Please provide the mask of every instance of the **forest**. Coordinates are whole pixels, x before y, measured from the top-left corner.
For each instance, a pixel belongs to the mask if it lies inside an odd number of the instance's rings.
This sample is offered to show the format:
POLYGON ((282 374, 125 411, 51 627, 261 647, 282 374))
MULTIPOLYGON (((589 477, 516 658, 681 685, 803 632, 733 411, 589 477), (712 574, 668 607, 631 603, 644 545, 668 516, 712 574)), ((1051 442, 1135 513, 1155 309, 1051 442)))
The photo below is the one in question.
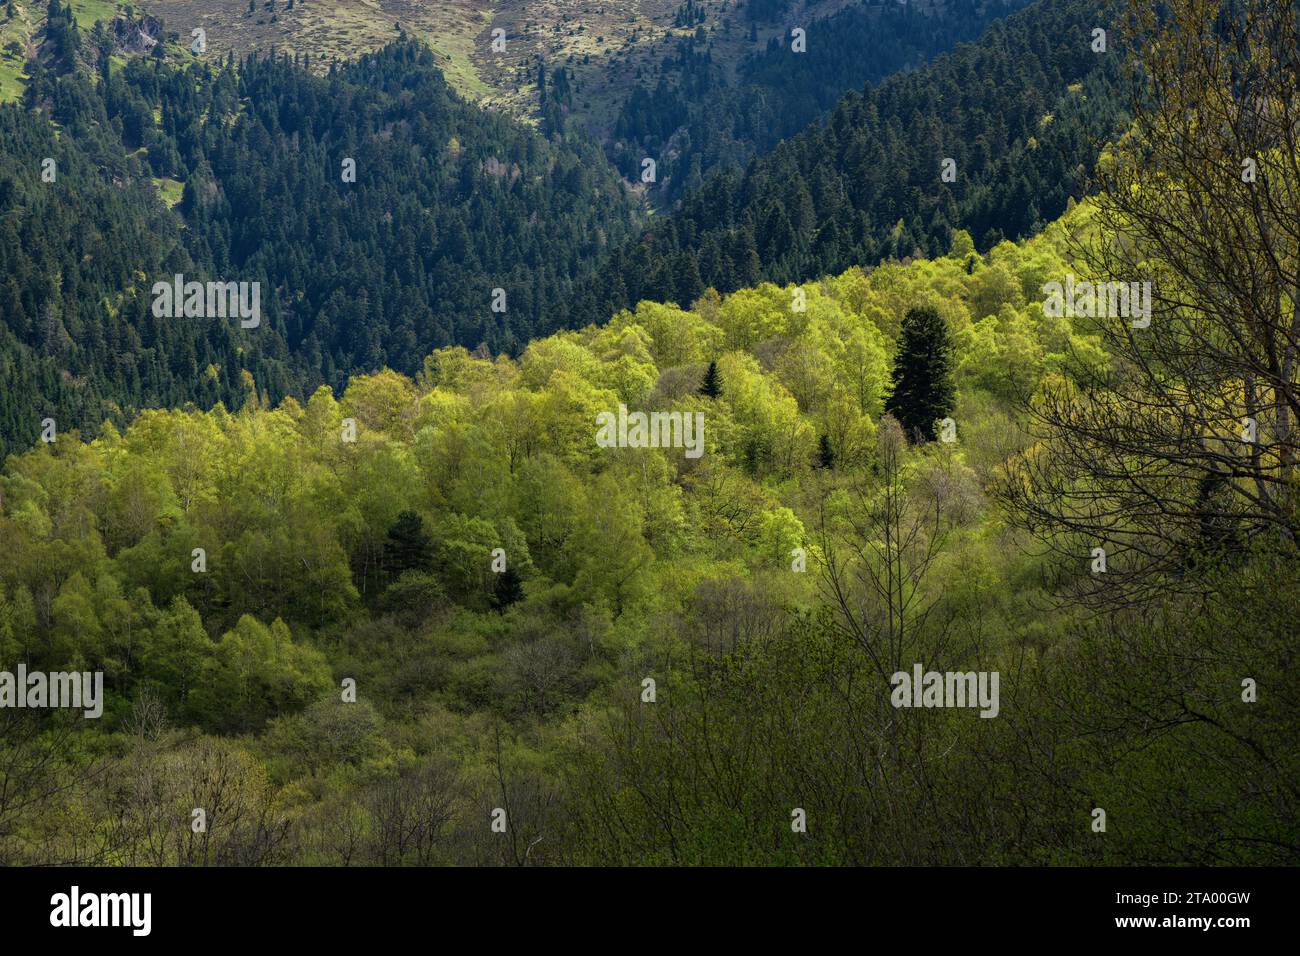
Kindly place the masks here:
POLYGON ((548 331, 574 319, 593 321, 642 298, 690 302, 707 287, 725 292, 764 281, 802 281, 888 258, 942 253, 954 228, 966 228, 983 252, 1000 239, 1028 237, 1064 212, 1068 200, 1088 193, 1093 164, 1105 145, 1126 128, 1126 96, 1121 56, 1095 52, 1089 39, 1098 22, 1111 22, 1095 0, 1047 0, 993 22, 975 44, 965 44, 919 68, 842 96, 828 115, 739 169, 723 167, 628 245, 615 249, 605 264, 573 293, 570 305, 552 317, 548 331))
MULTIPOLYGON (((594 142, 562 130, 549 137, 515 120, 476 109, 450 91, 426 46, 408 37, 320 76, 285 55, 212 63, 177 54, 115 58, 113 37, 101 26, 79 31, 70 7, 51 2, 46 59, 35 61, 23 104, 0 105, 0 310, 6 343, 0 355, 0 452, 36 440, 41 419, 52 413, 89 434, 108 418, 121 427, 143 407, 236 402, 246 370, 275 398, 306 399, 320 383, 340 390, 350 374, 389 367, 412 376, 429 350, 453 344, 516 355, 535 334, 596 323, 642 299, 690 303, 709 286, 725 293, 763 281, 801 281, 894 257, 941 252, 953 226, 967 226, 980 246, 1033 233, 1088 190, 1084 173, 1120 117, 1114 61, 1076 46, 1043 47, 1042 36, 1086 36, 1093 0, 1046 0, 993 26, 976 44, 839 102, 823 129, 813 125, 739 178, 729 166, 641 236, 645 212, 594 142), (149 314, 149 286, 178 273, 222 281, 237 277, 262 284, 267 315, 256 336, 239 336, 224 324, 162 323, 149 314), (951 152, 961 176, 938 191, 939 157, 951 152), (36 416, 7 397, 33 393, 41 398, 36 416), (44 158, 53 159, 58 191, 46 190, 44 158), (943 100, 950 89, 961 98, 959 111, 943 100), (886 155, 903 165, 887 174, 886 155)), ((805 111, 790 104, 773 113, 793 121, 805 111)), ((692 102, 711 105, 715 91, 701 87, 692 102)), ((794 67, 786 90, 802 89, 794 67)), ((764 133, 745 152, 769 143, 764 133)))
MULTIPOLYGON (((0 106, 0 429, 0 673, 101 674, 102 713, 26 704, 0 679, 0 866, 1274 866, 1300 863, 1300 699, 1293 676, 1300 603, 1300 317, 1300 63, 1297 10, 1289 0, 1098 7, 1089 0, 1038 0, 943 54, 964 28, 920 41, 899 12, 897 73, 836 99, 789 80, 790 99, 827 112, 794 135, 778 125, 715 160, 672 208, 655 209, 579 131, 480 110, 451 91, 425 44, 410 36, 322 73, 288 55, 190 63, 174 43, 128 58, 55 0, 23 103, 0 106), (262 327, 159 315, 148 290, 171 275, 262 283, 262 327), (697 423, 693 445, 667 422, 697 423)), ((770 49, 749 61, 750 84, 775 66, 770 49)), ((671 122, 703 122, 689 103, 671 122)))
POLYGON ((85 69, 38 70, 25 94, 30 105, 0 105, 0 305, 5 343, 0 364, 0 450, 35 440, 39 419, 50 413, 89 431, 109 417, 125 423, 139 408, 235 400, 246 370, 277 397, 307 395, 320 383, 342 388, 349 373, 390 367, 415 375, 422 355, 448 344, 516 349, 538 320, 606 246, 632 236, 639 213, 614 171, 592 162, 598 148, 588 143, 549 142, 527 126, 471 107, 450 91, 424 45, 403 39, 321 78, 286 57, 176 66, 139 56, 117 70, 93 38, 69 34, 68 57, 98 56, 99 81, 85 69), (153 281, 174 275, 260 282, 266 317, 257 334, 245 337, 221 323, 161 322, 150 311, 153 281), (36 419, 11 399, 33 393, 41 398, 36 419), (162 183, 178 192, 171 212, 160 197, 162 183), (44 178, 44 158, 52 159, 55 191, 44 178))
POLYGON ((271 407, 250 377, 239 409, 151 411, 86 443, 73 431, 10 460, 3 479, 0 657, 49 670, 102 670, 108 691, 102 727, 55 720, 40 731, 5 711, 4 861, 142 864, 971 863, 1253 862, 1287 860, 1294 831, 1294 693, 1284 689, 1297 564, 1266 553, 1217 572, 1195 615, 1172 599, 1098 618, 1058 599, 1089 574, 1035 554, 1030 534, 994 507, 1010 461, 1030 447, 1015 401, 1108 364, 1102 336, 1087 320, 1045 319, 1036 298, 1045 278, 1064 271, 1071 237, 1095 227, 1095 211, 1082 205, 1038 239, 977 253, 965 232, 943 258, 854 270, 801 287, 761 286, 679 307, 645 302, 602 325, 534 341, 518 360, 435 350, 415 380, 388 370, 271 407), (889 408, 909 332, 928 312, 941 318, 959 440, 912 445, 889 408), (957 711, 894 711, 878 688, 886 672, 910 658, 1001 672, 1003 717, 986 722, 957 711), (601 449, 592 439, 595 416, 618 405, 704 412, 706 453, 696 461, 673 449, 601 449), (867 574, 889 527, 902 535, 906 586, 880 589, 867 574), (863 653, 861 610, 896 621, 902 633, 883 659, 863 653), (187 825, 192 806, 223 807, 222 822, 197 839, 187 825), (1255 709, 1232 704, 1240 673, 1270 690, 1255 709), (1118 823, 1102 842, 1086 826, 1094 803, 1118 823), (506 841, 482 825, 496 806, 512 820, 506 841), (788 826, 793 806, 818 823, 801 836, 788 826), (1216 650, 1193 663, 1182 656, 1182 639, 1216 650))
MULTIPOLYGON (((657 156, 656 181, 647 193, 664 208, 702 186, 705 178, 729 168, 742 169, 751 158, 767 152, 829 111, 845 93, 904 70, 918 67, 961 42, 975 41, 990 23, 1025 5, 1025 0, 946 0, 929 6, 870 3, 847 6, 835 14, 803 24, 804 44, 813 43, 815 56, 792 55, 793 36, 775 38, 740 64, 734 78, 713 56, 714 38, 707 33, 681 38, 652 85, 639 84, 620 106, 607 153, 624 175, 635 181, 641 177, 643 158, 657 156)), ((752 2, 744 7, 746 19, 790 15, 785 9, 769 11, 752 2)), ((683 26, 702 20, 704 13, 688 0, 678 12, 683 26)))

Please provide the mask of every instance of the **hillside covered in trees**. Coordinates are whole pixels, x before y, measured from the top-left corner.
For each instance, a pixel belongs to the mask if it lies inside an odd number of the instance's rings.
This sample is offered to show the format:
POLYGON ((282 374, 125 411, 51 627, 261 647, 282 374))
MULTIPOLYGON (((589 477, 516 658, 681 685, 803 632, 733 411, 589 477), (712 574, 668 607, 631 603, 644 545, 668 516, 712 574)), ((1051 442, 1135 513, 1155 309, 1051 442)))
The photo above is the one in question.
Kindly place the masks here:
MULTIPOLYGON (((321 383, 340 389, 350 374, 388 367, 412 376, 429 350, 453 344, 516 354, 536 332, 596 323, 641 299, 690 303, 709 286, 725 292, 759 282, 803 280, 920 249, 942 251, 953 228, 968 226, 983 249, 999 233, 1026 235, 1084 191, 1083 176, 1113 119, 1111 58, 1088 51, 1088 0, 1040 0, 1052 43, 1024 16, 996 25, 978 45, 840 103, 824 128, 814 127, 744 173, 718 176, 638 241, 639 205, 594 143, 553 129, 550 135, 460 101, 443 79, 434 53, 409 37, 319 77, 304 58, 201 59, 176 46, 153 21, 114 21, 130 28, 80 27, 70 7, 54 0, 22 103, 0 106, 0 319, 0 450, 32 442, 46 417, 90 433, 107 417, 123 425, 142 407, 239 405, 248 374, 271 399, 307 397, 321 383), (152 315, 152 284, 173 278, 259 284, 263 317, 253 330, 152 315), (959 174, 953 186, 938 181, 940 143, 951 143, 959 174), (159 31, 150 53, 122 53, 123 30, 142 44, 159 31)), ((939 44, 977 22, 965 7, 943 19, 956 33, 916 25, 929 14, 862 9, 818 41, 803 82, 778 81, 775 50, 746 68, 813 108, 763 98, 773 126, 740 151, 748 154, 828 102, 840 73, 813 64, 856 62, 845 44, 883 17, 879 43, 898 55, 871 61, 877 74, 914 60, 918 33, 939 44)))
POLYGON ((1001 239, 1028 236, 1063 213, 1068 200, 1086 194, 1091 170, 1101 148, 1125 128, 1125 93, 1120 80, 1125 52, 1112 46, 1099 53, 1093 31, 1119 22, 1095 0, 1043 0, 992 24, 979 39, 916 69, 844 96, 822 122, 788 139, 744 168, 711 176, 670 215, 654 222, 640 239, 623 248, 552 317, 551 328, 561 327, 572 317, 589 322, 640 299, 689 302, 709 287, 725 292, 764 281, 796 282, 891 257, 941 254, 954 229, 966 229, 984 251, 1001 239))
POLYGON ((0 448, 33 441, 44 416, 88 430, 119 411, 124 422, 137 408, 236 400, 247 372, 274 397, 309 394, 321 382, 340 388, 350 372, 389 366, 414 375, 422 354, 444 345, 515 347, 605 247, 630 237, 638 215, 634 202, 594 147, 547 141, 532 129, 462 103, 447 87, 425 45, 402 40, 322 78, 286 58, 178 65, 133 56, 119 69, 55 2, 68 24, 68 58, 97 57, 98 78, 72 66, 38 72, 26 91, 27 104, 0 106, 0 435, 0 448), (152 284, 179 274, 196 281, 259 282, 263 319, 252 331, 229 322, 164 319, 153 314, 152 284), (173 211, 163 202, 175 190, 173 211))
POLYGON ((704 30, 704 5, 687 1, 679 12, 682 23, 700 22, 699 33, 680 38, 651 83, 641 83, 623 102, 609 138, 608 154, 627 178, 640 181, 645 157, 656 159, 656 180, 646 193, 655 204, 665 207, 696 189, 713 173, 743 166, 821 117, 847 92, 924 63, 962 42, 976 40, 990 23, 1026 5, 1029 0, 937 0, 933 3, 868 2, 850 5, 829 16, 809 20, 800 5, 746 4, 743 18, 756 33, 756 18, 772 17, 785 28, 735 68, 715 58, 718 30, 704 30))
MULTIPOLYGON (((1286 858, 1281 843, 1223 841, 1246 832, 1288 838, 1295 762, 1274 747, 1294 711, 1234 708, 1215 683, 1242 666, 1269 687, 1281 678, 1282 645, 1235 638, 1213 602, 1192 622, 1177 607, 1112 623, 1052 603, 1062 574, 990 502, 1012 458, 1032 444, 1015 411, 1018 397, 1107 364, 1097 322, 1045 316, 1038 290, 1068 268, 1068 241, 1092 227, 1085 207, 1036 240, 979 254, 963 232, 944 258, 851 271, 810 284, 704 295, 690 310, 645 301, 603 325, 535 341, 518 358, 478 359, 459 347, 433 352, 414 381, 391 370, 353 378, 338 401, 327 390, 273 407, 250 388, 238 409, 152 411, 87 443, 71 432, 9 461, 0 484, 0 660, 105 673, 105 717, 93 728, 56 718, 41 731, 5 712, 0 857, 5 863, 567 863, 1250 862, 1286 858), (910 445, 897 423, 900 342, 922 306, 942 318, 956 440, 910 445), (1000 720, 958 711, 895 711, 878 689, 886 672, 915 657, 933 665, 1002 671, 1000 720), (1146 707, 1163 708, 1165 615, 1214 639, 1228 656, 1187 673, 1213 724, 1143 725, 1146 707), (594 439, 597 416, 620 406, 703 413, 703 455, 677 448, 603 448, 594 439), (876 590, 866 574, 885 529, 903 530, 904 590, 876 590), (901 639, 879 659, 857 645, 860 607, 897 615, 901 639), (234 808, 199 839, 186 826, 193 805, 234 808), (1103 842, 1085 824, 1098 800, 1118 823, 1103 842), (1114 667, 1119 638, 1144 648, 1136 670, 1114 667), (499 806, 511 808, 507 839, 482 823, 499 806), (1183 773, 1186 747, 1207 756, 1194 780, 1183 773), (790 832, 792 806, 814 821, 805 835, 790 832), (1234 742, 1249 734, 1271 755, 1265 762, 1234 742)), ((1232 587, 1260 588, 1248 614, 1265 630, 1294 612, 1294 567, 1262 563, 1232 572, 1232 587)))
MULTIPOLYGON (((83 865, 930 865, 1274 866, 1300 863, 1300 698, 1293 672, 1300 603, 1300 55, 1292 0, 1181 0, 1102 11, 1089 0, 1041 0, 931 63, 843 97, 827 116, 744 167, 707 176, 671 213, 649 217, 595 143, 544 119, 541 131, 452 95, 429 48, 408 37, 322 75, 292 56, 196 62, 171 39, 131 57, 55 0, 21 104, 0 107, 0 422, 9 444, 0 473, 0 865, 83 865), (259 283, 264 310, 253 325, 157 307, 154 282, 178 276, 259 283), (76 671, 103 682, 84 710, 50 703, 76 671)), ((748 0, 754 24, 789 13, 787 0, 748 0)))

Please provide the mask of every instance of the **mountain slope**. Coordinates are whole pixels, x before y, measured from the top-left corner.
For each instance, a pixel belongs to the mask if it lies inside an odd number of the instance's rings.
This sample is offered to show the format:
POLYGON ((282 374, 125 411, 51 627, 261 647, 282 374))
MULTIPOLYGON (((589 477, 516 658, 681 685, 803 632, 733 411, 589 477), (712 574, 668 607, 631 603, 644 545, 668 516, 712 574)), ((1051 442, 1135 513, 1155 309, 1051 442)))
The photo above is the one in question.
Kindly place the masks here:
POLYGON ((635 243, 619 251, 552 320, 552 326, 593 320, 643 298, 690 303, 708 286, 724 292, 763 280, 800 281, 885 258, 936 253, 946 248, 953 228, 967 228, 983 250, 1002 238, 1028 235, 1063 212, 1068 199, 1086 192, 1089 170, 1103 145, 1125 127, 1119 96, 1121 51, 1091 52, 1091 30, 1105 21, 1095 0, 1041 0, 990 27, 977 43, 965 45, 912 72, 844 97, 825 121, 788 140, 738 174, 724 173, 713 177, 635 243), (953 182, 943 180, 946 159, 953 159, 953 182))
MULTIPOLYGON (((810 286, 805 313, 789 309, 793 289, 762 285, 685 310, 650 302, 607 323, 533 342, 518 361, 440 350, 414 381, 389 371, 353 377, 338 400, 328 390, 272 408, 152 411, 90 443, 69 438, 10 457, 0 472, 0 666, 103 672, 103 719, 67 722, 37 707, 0 722, 0 864, 311 864, 946 864, 1295 863, 1296 706, 1287 697, 1300 572, 1294 560, 1231 570, 1223 598, 1108 619, 1052 600, 1053 569, 991 506, 987 492, 1027 438, 1007 397, 1060 371, 1067 352, 1096 346, 1091 323, 1043 314, 1041 282, 1077 267, 1062 254, 1072 219, 1023 244, 1002 243, 980 257, 961 234, 945 258, 850 271, 810 286), (911 447, 881 407, 901 322, 919 304, 936 307, 953 334, 957 440, 911 447), (891 706, 891 675, 916 661, 1000 676, 999 720, 974 710, 891 706), (693 459, 680 447, 599 447, 595 416, 627 407, 703 415, 703 455, 693 459), (204 843, 158 839, 160 819, 187 835, 194 789, 156 782, 202 778, 242 801, 204 843), (884 566, 906 576, 906 640, 877 637, 891 611, 884 566), (504 793, 527 856, 484 824, 504 793), (1284 699, 1265 708, 1241 706, 1236 690, 1243 672, 1284 699), (1095 801, 1126 822, 1100 841, 1086 813, 1095 801), (698 393, 707 361, 720 369, 715 397, 698 393), (1184 688, 1210 720, 1182 720, 1184 688), (816 824, 791 832, 792 806, 816 824), (357 441, 343 441, 342 419, 356 419, 357 441), (499 547, 513 576, 492 571, 499 547)), ((1082 557, 1063 573, 1088 576, 1082 557)))
MULTIPOLYGON (((727 32, 711 31, 678 39, 671 60, 666 59, 656 81, 641 82, 620 108, 608 152, 627 177, 639 179, 643 156, 657 159, 657 180, 647 194, 663 207, 694 189, 712 172, 743 165, 753 156, 766 153, 781 140, 801 130, 835 105, 843 94, 903 70, 916 68, 960 42, 976 39, 991 22, 1024 6, 1027 0, 936 0, 924 3, 858 3, 825 18, 810 19, 810 10, 794 5, 778 19, 785 29, 734 67, 719 52, 727 32)), ((699 6, 689 2, 683 8, 685 18, 699 6)))
POLYGON ((156 404, 243 402, 246 370, 269 398, 304 393, 322 382, 337 384, 352 370, 389 365, 412 372, 431 348, 456 343, 507 348, 529 337, 538 318, 609 244, 632 235, 636 206, 616 176, 580 145, 550 144, 529 127, 462 102, 445 84, 427 48, 405 39, 323 78, 284 58, 182 68, 136 56, 119 69, 101 57, 96 81, 74 66, 38 71, 24 95, 39 111, 15 105, 0 107, 0 317, 6 342, 0 367, 0 438, 29 442, 47 415, 62 427, 94 427, 106 416, 156 404), (246 330, 229 321, 154 316, 151 286, 178 273, 188 280, 260 283, 261 326, 246 330), (56 181, 42 181, 43 159, 55 159, 56 181), (355 182, 345 182, 345 160, 355 160, 355 182), (182 190, 175 213, 162 203, 182 190))

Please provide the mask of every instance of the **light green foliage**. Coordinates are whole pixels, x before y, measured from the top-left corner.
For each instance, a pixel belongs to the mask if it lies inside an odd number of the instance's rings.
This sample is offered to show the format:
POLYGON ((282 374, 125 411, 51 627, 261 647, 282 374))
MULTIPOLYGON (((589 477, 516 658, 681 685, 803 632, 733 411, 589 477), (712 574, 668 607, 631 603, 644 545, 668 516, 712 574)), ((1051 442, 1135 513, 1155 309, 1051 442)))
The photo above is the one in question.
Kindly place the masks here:
MULTIPOLYGON (((1042 315, 1040 285, 1070 270, 1061 253, 1067 222, 1020 246, 1004 242, 983 258, 960 232, 948 257, 855 270, 792 288, 768 284, 722 297, 709 290, 689 309, 644 302, 605 324, 533 341, 517 360, 448 348, 429 355, 415 381, 388 370, 353 378, 338 398, 328 388, 267 408, 251 380, 241 410, 152 410, 86 444, 72 431, 9 460, 0 482, 0 664, 103 670, 109 699, 102 723, 84 733, 121 753, 156 737, 157 754, 139 764, 173 801, 184 798, 178 767, 229 765, 249 806, 275 806, 295 828, 292 860, 319 862, 519 861, 480 834, 489 809, 509 801, 520 834, 542 832, 562 805, 581 831, 540 845, 531 861, 662 856, 658 789, 706 750, 744 745, 752 726, 764 727, 763 761, 709 792, 690 785, 700 818, 673 859, 717 862, 874 860, 857 842, 778 843, 774 856, 756 850, 753 813, 774 814, 779 829, 796 801, 815 802, 810 767, 840 766, 845 727, 869 741, 884 733, 860 646, 828 631, 827 571, 836 535, 857 525, 864 557, 882 546, 877 520, 888 480, 911 504, 905 522, 936 515, 908 547, 942 544, 929 576, 906 584, 906 597, 937 605, 955 661, 1035 660, 1056 653, 1061 623, 1031 610, 1042 594, 1041 567, 1022 553, 989 504, 988 490, 1025 443, 1014 399, 1067 372, 1066 355, 1105 359, 1086 329, 1042 315), (954 340, 957 442, 903 449, 893 473, 880 452, 897 427, 883 420, 903 315, 918 305, 935 308, 954 340), (682 448, 601 447, 596 415, 628 410, 704 415, 704 455, 689 459, 682 448), (648 674, 682 738, 666 748, 645 711, 632 738, 619 738, 608 717, 635 703, 648 674), (602 847, 604 827, 580 827, 592 798, 620 807, 627 844, 602 847), (519 601, 498 602, 494 548, 521 582, 519 601), (388 824, 423 828, 414 848, 385 845, 388 824), (402 515, 409 561, 395 569, 390 531, 402 515), (756 780, 794 780, 809 788, 799 794, 752 789, 756 780), (426 820, 396 824, 385 815, 410 805, 426 820), (717 364, 717 397, 700 394, 708 365, 717 364), (356 681, 357 704, 341 699, 343 681, 356 681), (804 549, 806 572, 793 570, 794 549, 804 549)), ((878 806, 909 807, 916 801, 902 769, 878 806)), ((18 829, 0 859, 38 853, 34 830, 18 829)), ((108 815, 113 803, 87 783, 77 798, 108 815)), ((951 773, 987 770, 958 746, 951 773)), ((923 827, 922 821, 873 818, 863 825, 923 827)), ((861 584, 864 558, 845 571, 861 584)), ((958 815, 945 833, 972 830, 958 815)))
POLYGON ((286 624, 278 618, 269 627, 246 615, 218 641, 193 694, 193 708, 213 725, 224 730, 242 731, 260 728, 270 716, 298 709, 323 694, 330 683, 328 666, 319 651, 295 643, 286 624))

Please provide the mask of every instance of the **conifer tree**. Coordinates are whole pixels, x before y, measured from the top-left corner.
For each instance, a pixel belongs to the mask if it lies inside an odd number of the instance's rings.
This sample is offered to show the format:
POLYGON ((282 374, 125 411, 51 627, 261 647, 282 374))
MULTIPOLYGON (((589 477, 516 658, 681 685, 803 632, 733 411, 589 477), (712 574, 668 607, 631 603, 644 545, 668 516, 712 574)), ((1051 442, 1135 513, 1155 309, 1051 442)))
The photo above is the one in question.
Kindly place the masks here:
POLYGON ((498 575, 494 589, 493 600, 497 609, 503 611, 511 605, 521 600, 524 595, 521 577, 513 567, 508 567, 498 575))
POLYGON ((893 375, 893 388, 888 410, 896 417, 911 440, 918 438, 934 439, 934 423, 950 415, 955 406, 952 345, 947 325, 936 309, 929 306, 911 308, 904 319, 893 375))
POLYGON ((699 394, 707 397, 717 399, 721 393, 721 382, 716 361, 710 361, 707 371, 702 384, 699 390, 699 394))
POLYGON ((835 455, 828 435, 822 434, 819 441, 819 447, 817 459, 817 463, 818 467, 829 470, 834 469, 835 455))
POLYGON ((415 511, 402 511, 392 526, 388 529, 383 548, 384 569, 391 576, 396 577, 408 570, 426 570, 432 563, 432 541, 423 528, 423 519, 415 511))

